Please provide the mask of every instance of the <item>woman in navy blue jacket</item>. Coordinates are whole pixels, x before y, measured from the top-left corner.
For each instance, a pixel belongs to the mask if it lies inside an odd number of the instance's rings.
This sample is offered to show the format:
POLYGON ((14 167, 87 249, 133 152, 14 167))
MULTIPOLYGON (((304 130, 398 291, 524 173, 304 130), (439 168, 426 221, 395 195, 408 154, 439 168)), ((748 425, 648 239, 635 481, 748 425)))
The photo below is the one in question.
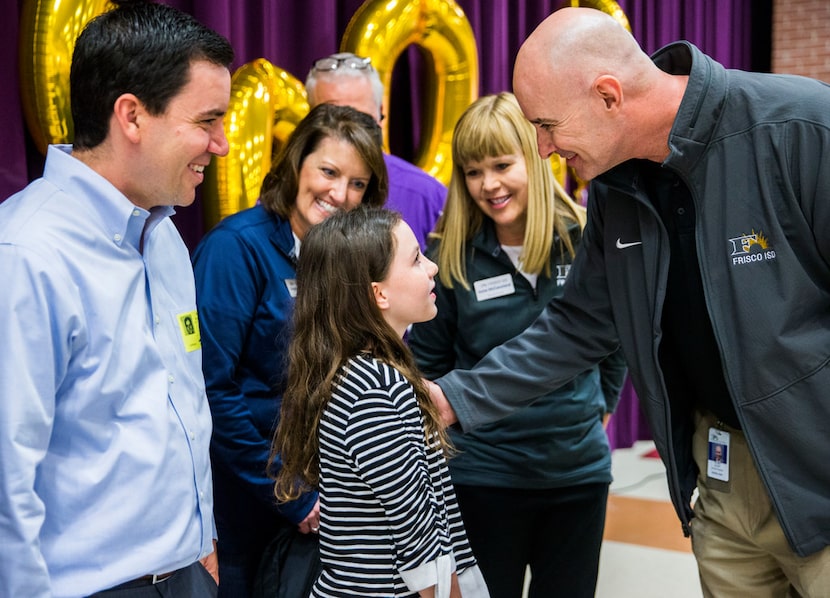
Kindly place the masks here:
POLYGON ((282 526, 296 526, 301 533, 316 533, 319 526, 319 503, 314 491, 293 502, 277 506, 273 493, 273 482, 266 473, 271 439, 277 423, 285 375, 284 363, 295 292, 295 265, 302 241, 309 228, 341 209, 351 209, 362 203, 379 207, 385 202, 388 183, 382 152, 380 129, 372 118, 348 107, 319 105, 298 125, 263 183, 259 205, 225 218, 201 241, 193 256, 203 355, 203 367, 214 427, 211 445, 220 574, 219 596, 251 596, 254 580, 264 549, 282 526))
MULTIPOLYGON (((428 255, 440 265, 436 288, 438 317, 414 326, 408 339, 421 369, 431 379, 453 370, 472 368, 489 350, 524 330, 561 290, 580 239, 585 210, 570 200, 553 176, 550 163, 536 154, 535 132, 510 93, 481 97, 462 115, 455 128, 453 140, 454 169, 444 212, 440 219, 428 255)), ((616 405, 625 370, 621 356, 616 355, 539 398, 533 404, 499 421, 464 435, 452 428, 451 436, 459 454, 450 461, 450 469, 468 536, 493 598, 520 598, 527 565, 531 570, 530 596, 579 598, 594 596, 612 463, 603 421, 616 405)))

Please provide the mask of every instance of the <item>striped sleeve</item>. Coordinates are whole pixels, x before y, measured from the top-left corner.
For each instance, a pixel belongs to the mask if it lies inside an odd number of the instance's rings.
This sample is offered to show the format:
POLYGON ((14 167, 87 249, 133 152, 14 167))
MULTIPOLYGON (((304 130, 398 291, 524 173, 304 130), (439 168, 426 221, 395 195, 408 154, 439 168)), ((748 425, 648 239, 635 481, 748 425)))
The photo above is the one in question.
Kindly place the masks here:
POLYGON ((436 442, 427 447, 424 440, 423 418, 411 385, 396 369, 368 357, 360 357, 350 361, 340 378, 319 428, 321 481, 321 556, 325 571, 320 581, 328 584, 371 589, 389 595, 401 595, 439 583, 438 576, 446 573, 448 559, 450 572, 462 564, 469 566, 475 563, 466 540, 444 456, 436 442))
MULTIPOLYGON (((359 400, 353 403, 353 409, 345 430, 345 444, 358 476, 377 498, 384 512, 394 540, 397 556, 396 569, 401 570, 412 569, 437 558, 448 544, 449 531, 446 520, 438 516, 443 510, 435 494, 427 465, 426 450, 419 411, 409 383, 396 375, 397 380, 389 379, 387 388, 365 390, 359 400)), ((393 372, 385 371, 386 376, 393 372)))

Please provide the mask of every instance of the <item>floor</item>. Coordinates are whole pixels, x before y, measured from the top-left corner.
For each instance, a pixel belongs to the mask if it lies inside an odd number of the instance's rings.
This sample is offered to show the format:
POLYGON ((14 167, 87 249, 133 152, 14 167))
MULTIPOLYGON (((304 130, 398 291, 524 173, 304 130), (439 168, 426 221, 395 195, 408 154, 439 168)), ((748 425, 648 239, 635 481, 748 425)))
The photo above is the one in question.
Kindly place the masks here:
MULTIPOLYGON (((596 594, 596 598, 701 598, 702 594, 689 539, 683 536, 679 521, 669 500, 663 463, 656 455, 651 441, 640 441, 630 448, 615 450, 612 455, 612 469, 614 480, 611 486, 596 594)), ((524 596, 530 579, 526 579, 524 596)))
POLYGON ((653 442, 641 441, 630 448, 614 450, 612 458, 613 482, 610 490, 604 543, 602 549, 596 598, 700 598, 702 595, 689 539, 683 536, 678 519, 669 500, 662 461, 655 456, 653 442))

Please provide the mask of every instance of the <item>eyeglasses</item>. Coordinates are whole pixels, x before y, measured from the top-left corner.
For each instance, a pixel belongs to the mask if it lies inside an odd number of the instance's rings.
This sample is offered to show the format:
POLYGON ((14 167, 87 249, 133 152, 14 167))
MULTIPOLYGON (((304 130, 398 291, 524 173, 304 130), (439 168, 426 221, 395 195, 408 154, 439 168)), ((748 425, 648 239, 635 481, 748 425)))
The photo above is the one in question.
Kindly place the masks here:
POLYGON ((371 69, 371 57, 362 57, 351 55, 350 56, 340 57, 331 56, 319 59, 314 62, 312 68, 313 71, 334 71, 341 67, 351 69, 362 70, 371 69))

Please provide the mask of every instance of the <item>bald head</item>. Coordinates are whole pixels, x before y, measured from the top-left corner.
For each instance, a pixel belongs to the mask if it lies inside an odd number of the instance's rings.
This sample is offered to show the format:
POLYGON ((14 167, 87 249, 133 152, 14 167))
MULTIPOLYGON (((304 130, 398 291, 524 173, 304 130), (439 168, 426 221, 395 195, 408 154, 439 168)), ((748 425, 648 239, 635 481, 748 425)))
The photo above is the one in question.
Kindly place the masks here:
POLYGON ((612 16, 595 9, 568 7, 554 12, 538 26, 521 47, 515 63, 513 83, 514 92, 525 116, 536 128, 539 153, 545 157, 557 152, 581 178, 588 180, 631 158, 643 158, 660 161, 668 152, 667 138, 684 88, 683 78, 675 78, 659 69, 641 49, 631 34, 612 16))
POLYGON ((514 88, 518 90, 553 75, 556 84, 582 89, 586 88, 600 74, 611 74, 618 76, 635 77, 639 70, 653 68, 648 56, 643 53, 633 36, 613 17, 597 9, 568 7, 556 11, 546 18, 528 38, 519 50, 514 68, 514 88))

